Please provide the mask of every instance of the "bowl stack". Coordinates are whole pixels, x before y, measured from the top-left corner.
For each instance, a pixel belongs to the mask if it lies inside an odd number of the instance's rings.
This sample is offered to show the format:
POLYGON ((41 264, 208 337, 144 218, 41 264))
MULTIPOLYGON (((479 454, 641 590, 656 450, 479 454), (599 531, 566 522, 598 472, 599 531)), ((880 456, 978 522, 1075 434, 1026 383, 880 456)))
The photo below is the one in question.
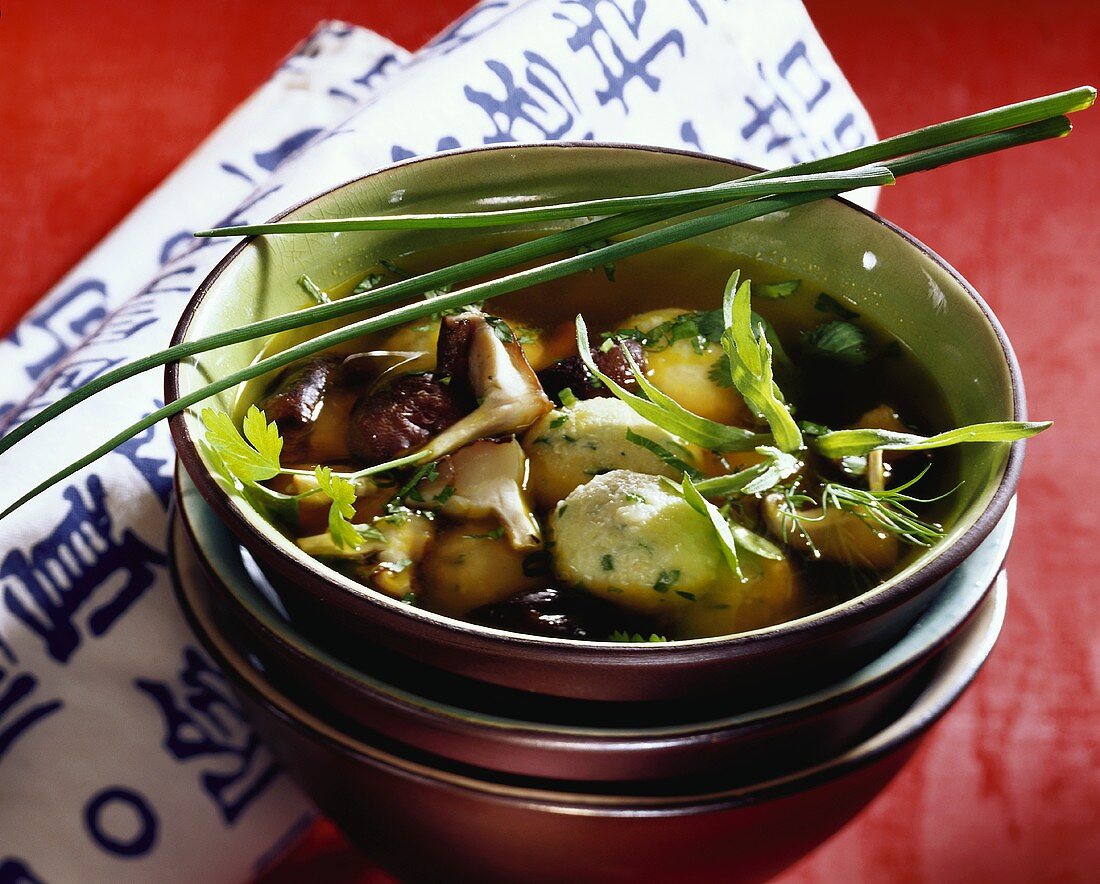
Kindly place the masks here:
MULTIPOLYGON (((258 512, 214 480, 195 414, 183 413, 171 423, 180 458, 172 546, 179 599, 199 638, 230 678, 250 719, 307 794, 368 854, 403 880, 505 882, 754 881, 773 876, 836 831, 883 788, 981 668, 999 633, 1007 600, 1003 564, 1012 530, 1021 445, 961 445, 956 456, 963 483, 953 496, 947 536, 877 588, 818 614, 741 635, 665 643, 617 644, 526 636, 451 619, 386 598, 308 557, 258 512)), ((1019 374, 1010 346, 982 299, 942 259, 889 223, 840 200, 826 200, 706 236, 704 244, 778 266, 850 301, 908 348, 946 395, 956 425, 1026 418, 1019 374)), ((553 202, 714 184, 750 170, 713 158, 637 148, 555 145, 498 148, 448 154, 381 170, 314 199, 290 213, 301 219, 405 211, 476 211, 486 190, 553 202)), ((298 279, 305 271, 325 289, 364 271, 380 256, 440 244, 440 233, 367 231, 311 237, 307 249, 294 236, 245 240, 204 281, 179 326, 175 344, 301 307, 298 279)), ((252 362, 265 343, 215 349, 168 369, 166 397, 173 401, 252 362)), ((233 390, 215 403, 231 413, 233 390)))
POLYGON ((403 880, 437 880, 443 869, 455 881, 603 882, 764 880, 795 861, 841 827, 887 784, 934 722, 950 707, 984 663, 1001 628, 1006 600, 1003 562, 1012 528, 1013 511, 956 571, 910 631, 886 652, 836 683, 776 704, 740 710, 718 696, 705 703, 597 703, 510 692, 392 658, 383 679, 353 635, 310 637, 289 619, 272 587, 181 473, 171 543, 180 602, 199 638, 230 678, 250 719, 307 793, 368 854, 403 880))

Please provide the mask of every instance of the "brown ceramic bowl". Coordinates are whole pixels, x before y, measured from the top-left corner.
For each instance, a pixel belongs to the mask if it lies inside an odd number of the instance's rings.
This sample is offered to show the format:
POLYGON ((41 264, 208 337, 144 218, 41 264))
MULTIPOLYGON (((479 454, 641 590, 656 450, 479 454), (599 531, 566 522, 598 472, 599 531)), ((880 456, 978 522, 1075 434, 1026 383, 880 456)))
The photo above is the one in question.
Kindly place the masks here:
MULTIPOLYGON (((669 882, 763 881, 787 867, 839 829, 887 784, 911 755, 919 741, 969 684, 991 651, 1003 621, 1007 593, 1003 578, 971 623, 948 643, 919 696, 901 715, 858 746, 822 762, 765 781, 727 789, 716 775, 705 790, 602 794, 550 781, 534 785, 437 766, 382 746, 344 722, 337 724, 271 684, 183 593, 180 600, 202 643, 230 678, 248 718, 306 793, 371 857, 404 881, 514 882, 529 884, 612 884, 650 880, 669 882)), ((177 588, 202 577, 194 560, 177 560, 177 588)))
POLYGON ((191 609, 202 611, 218 631, 255 661, 270 682, 291 695, 314 697, 319 706, 383 738, 448 761, 495 772, 539 778, 603 782, 708 777, 721 770, 725 778, 752 781, 788 770, 794 758, 800 766, 835 755, 855 744, 918 689, 928 666, 972 617, 1000 572, 1011 534, 1014 509, 951 578, 914 627, 886 653, 838 683, 781 704, 737 712, 721 696, 695 708, 597 704, 485 691, 437 672, 410 672, 407 662, 392 666, 392 655, 373 653, 359 640, 319 645, 296 631, 263 579, 184 474, 176 473, 179 526, 174 539, 175 557, 198 563, 188 571, 202 576, 181 587, 191 609), (660 721, 673 713, 684 720, 660 721))
MULTIPOLYGON (((335 629, 350 629, 398 654, 458 675, 518 690, 592 700, 653 701, 726 694, 751 703, 797 695, 849 673, 890 646, 913 624, 947 578, 999 522, 1015 490, 1022 458, 1022 444, 961 446, 958 455, 964 485, 951 499, 949 536, 885 583, 834 608, 773 627, 733 636, 658 644, 618 644, 531 637, 466 623, 401 603, 354 582, 308 556, 239 497, 225 493, 195 443, 201 432, 195 413, 183 413, 170 422, 180 458, 198 489, 271 579, 302 632, 321 640, 335 629)), ((956 425, 1026 417, 1017 362, 1001 328, 977 293, 941 258, 890 223, 843 200, 833 198, 700 237, 702 244, 773 264, 850 302, 860 313, 895 335, 943 388, 956 425)), ((486 193, 517 194, 517 205, 714 184, 752 171, 716 157, 637 147, 552 144, 496 147, 450 153, 400 164, 350 182, 298 206, 284 216, 299 219, 405 211, 473 211, 486 193)), ((206 277, 182 318, 173 340, 177 344, 302 306, 297 280, 305 272, 327 290, 367 269, 380 257, 476 237, 470 231, 392 231, 256 238, 243 241, 206 277)), ((206 352, 167 370, 166 395, 172 401, 253 361, 262 344, 257 342, 206 352)), ((224 411, 234 408, 231 390, 214 399, 224 411)))

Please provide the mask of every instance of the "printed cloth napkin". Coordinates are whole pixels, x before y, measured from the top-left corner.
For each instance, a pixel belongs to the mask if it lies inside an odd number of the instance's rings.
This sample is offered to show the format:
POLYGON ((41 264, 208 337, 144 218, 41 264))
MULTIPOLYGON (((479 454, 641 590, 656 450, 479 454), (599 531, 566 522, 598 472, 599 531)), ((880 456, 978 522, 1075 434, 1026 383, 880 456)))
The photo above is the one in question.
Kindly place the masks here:
MULTIPOLYGON (((701 150, 772 167, 840 151, 874 139, 873 127, 797 0, 486 0, 413 56, 368 31, 341 23, 323 23, 205 143, 37 306, 0 348, 0 435, 113 366, 166 346, 178 316, 194 290, 232 243, 191 238, 192 229, 262 220, 303 198, 394 161, 435 151, 503 142, 595 139, 701 150)), ((195 643, 175 605, 167 572, 165 534, 173 454, 166 426, 146 431, 0 524, 0 881, 246 881, 283 850, 310 821, 312 809, 242 720, 222 677, 195 643)), ((95 398, 3 457, 4 495, 12 498, 161 404, 162 375, 154 371, 95 398)))

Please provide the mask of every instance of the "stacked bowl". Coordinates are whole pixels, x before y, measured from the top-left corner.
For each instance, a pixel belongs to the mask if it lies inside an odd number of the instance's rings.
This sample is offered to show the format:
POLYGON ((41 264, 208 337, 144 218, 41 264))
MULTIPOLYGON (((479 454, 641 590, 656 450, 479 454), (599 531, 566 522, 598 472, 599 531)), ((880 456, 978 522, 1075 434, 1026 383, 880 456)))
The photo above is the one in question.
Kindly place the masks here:
MULTIPOLYGON (((303 788, 365 851, 404 880, 571 882, 761 880, 776 873, 830 836, 886 785, 933 723, 956 700, 989 655, 1003 619, 1007 593, 1002 568, 1013 526, 1013 497, 1022 453, 1020 445, 969 445, 958 455, 964 484, 954 497, 948 536, 885 583, 839 606, 787 623, 734 636, 652 644, 620 644, 527 636, 451 619, 388 599, 308 557, 244 501, 215 481, 195 414, 185 413, 172 421, 181 463, 171 541, 179 599, 200 640, 229 676, 250 719, 303 788)), ((1004 334, 977 294, 942 260, 892 225, 841 200, 826 200, 707 236, 707 245, 784 267, 842 296, 900 338, 944 390, 958 425, 1025 417, 1018 370, 1004 334)), ((293 219, 386 213, 400 193, 402 211, 473 211, 486 190, 517 195, 517 204, 710 185, 751 171, 715 158, 638 148, 553 145, 458 152, 392 167, 336 189, 292 210, 293 219)), ((305 271, 325 288, 368 268, 379 255, 408 253, 426 241, 423 231, 375 231, 311 237, 308 250, 294 237, 245 240, 203 283, 176 332, 179 343, 301 306, 297 280, 305 271)), ((168 371, 167 398, 176 400, 256 359, 263 341, 207 352, 168 371)), ((220 404, 231 411, 232 390, 220 404)))

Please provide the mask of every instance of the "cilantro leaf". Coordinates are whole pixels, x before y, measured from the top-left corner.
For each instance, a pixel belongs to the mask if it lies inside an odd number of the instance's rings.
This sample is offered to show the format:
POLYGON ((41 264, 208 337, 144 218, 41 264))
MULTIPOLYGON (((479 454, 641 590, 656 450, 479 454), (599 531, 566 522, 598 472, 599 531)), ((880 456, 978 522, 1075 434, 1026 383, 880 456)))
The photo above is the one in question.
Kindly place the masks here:
POLYGON ((210 408, 204 408, 199 417, 206 431, 205 441, 208 449, 216 452, 227 472, 244 485, 252 486, 272 478, 280 473, 279 458, 283 444, 276 425, 267 423, 264 413, 254 405, 249 408, 244 421, 244 437, 227 414, 210 408))

